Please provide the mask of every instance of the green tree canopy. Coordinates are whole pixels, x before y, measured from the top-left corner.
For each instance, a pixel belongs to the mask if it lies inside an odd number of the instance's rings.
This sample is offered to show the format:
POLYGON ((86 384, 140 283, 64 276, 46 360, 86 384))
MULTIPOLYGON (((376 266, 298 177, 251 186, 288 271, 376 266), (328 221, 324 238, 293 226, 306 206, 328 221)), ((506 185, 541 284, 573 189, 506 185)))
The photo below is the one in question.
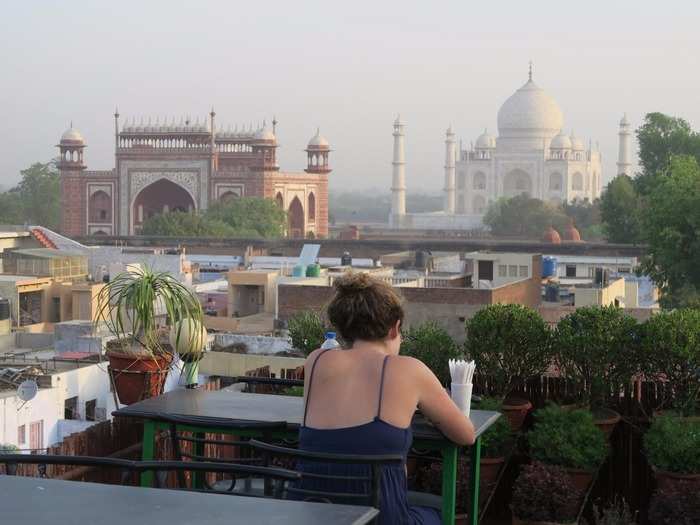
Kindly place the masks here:
POLYGON ((700 160, 700 135, 692 130, 689 124, 683 119, 656 112, 647 114, 643 124, 637 131, 637 138, 639 145, 639 159, 641 172, 635 181, 638 192, 643 195, 648 195, 656 185, 660 178, 667 174, 672 157, 678 155, 690 155, 700 160))
POLYGON ((696 159, 688 156, 680 156, 671 158, 668 176, 655 187, 647 200, 642 222, 645 240, 649 246, 649 252, 642 264, 643 269, 655 282, 662 292, 662 305, 669 307, 676 307, 685 304, 700 304, 700 222, 700 168, 696 159))
POLYGON ((502 198, 491 204, 484 217, 484 223, 490 228, 492 233, 497 236, 514 236, 530 238, 540 238, 545 230, 550 225, 559 230, 568 225, 569 219, 560 207, 523 195, 510 198, 502 198))
POLYGON ((230 237, 235 235, 235 231, 228 225, 220 221, 209 219, 197 213, 188 212, 174 211, 174 212, 163 214, 157 214, 144 221, 141 232, 144 235, 176 236, 195 237, 230 237))
POLYGON ((605 228, 606 237, 610 242, 633 243, 639 241, 641 233, 640 216, 640 200, 632 180, 627 176, 623 174, 613 179, 607 186, 600 203, 600 212, 605 228))
POLYGON ((286 213, 278 207, 273 200, 255 197, 243 197, 230 199, 215 203, 205 213, 187 212, 172 212, 165 214, 158 214, 146 220, 143 225, 142 233, 146 235, 206 237, 252 237, 275 238, 283 235, 286 222, 286 213))
POLYGON ((242 198, 233 198, 215 203, 206 211, 205 216, 208 220, 219 221, 231 227, 237 236, 248 236, 268 238, 280 237, 284 234, 287 217, 286 213, 273 200, 257 197, 244 197, 242 198))
POLYGON ((59 227, 60 221, 60 198, 59 175, 53 162, 47 163, 35 163, 26 169, 21 171, 21 179, 18 185, 5 192, 0 193, 0 222, 7 224, 22 224, 27 223, 40 225, 55 229, 59 227))

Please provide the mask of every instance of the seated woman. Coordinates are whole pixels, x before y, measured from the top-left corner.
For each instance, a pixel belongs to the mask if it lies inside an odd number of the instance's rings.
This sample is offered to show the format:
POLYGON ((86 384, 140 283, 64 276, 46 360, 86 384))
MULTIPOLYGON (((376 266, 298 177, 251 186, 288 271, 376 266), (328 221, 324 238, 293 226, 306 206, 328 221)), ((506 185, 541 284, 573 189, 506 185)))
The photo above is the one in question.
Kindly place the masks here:
MULTIPOLYGON (((300 448, 308 451, 367 455, 400 454, 405 458, 412 444, 411 420, 417 407, 450 439, 461 446, 473 444, 475 437, 473 424, 459 410, 431 370, 420 361, 413 358, 398 355, 401 342, 401 325, 404 315, 401 300, 390 286, 365 274, 357 273, 338 279, 335 284, 336 292, 327 310, 329 318, 348 348, 343 349, 317 350, 310 354, 305 365, 305 409, 303 425, 300 430, 300 448)), ((408 505, 405 461, 403 466, 385 467, 382 474, 380 520, 381 524, 440 524, 440 515, 436 509, 408 505)), ((346 465, 313 463, 300 466, 303 471, 341 475, 354 473, 346 465)), ((339 489, 347 492, 360 492, 362 487, 351 487, 347 483, 339 489)), ((303 482, 302 488, 315 488, 310 480, 303 482)), ((339 490, 335 485, 325 490, 339 490)))

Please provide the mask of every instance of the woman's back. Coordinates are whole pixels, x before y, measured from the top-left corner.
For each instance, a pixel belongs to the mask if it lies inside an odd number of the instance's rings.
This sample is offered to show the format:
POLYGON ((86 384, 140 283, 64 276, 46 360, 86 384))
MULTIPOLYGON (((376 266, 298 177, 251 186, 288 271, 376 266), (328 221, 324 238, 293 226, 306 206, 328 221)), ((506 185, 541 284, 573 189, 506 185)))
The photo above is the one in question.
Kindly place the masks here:
MULTIPOLYGON (((384 419, 387 386, 393 382, 387 380, 387 372, 401 358, 378 354, 359 357, 356 350, 325 350, 317 353, 308 374, 305 417, 300 433, 300 447, 307 451, 347 454, 380 455, 392 454, 404 456, 404 463, 384 467, 382 471, 380 517, 381 523, 429 524, 441 522, 435 509, 408 506, 405 459, 412 442, 410 422, 413 411, 394 414, 391 420, 405 424, 395 425, 384 419), (331 362, 326 372, 326 362, 331 362)), ((315 474, 343 476, 370 476, 369 467, 365 465, 347 465, 312 462, 306 462, 299 467, 302 471, 315 474)), ((369 493, 369 483, 353 481, 306 480, 302 488, 348 493, 369 493)), ((392 403, 400 408, 409 407, 408 403, 392 403)))

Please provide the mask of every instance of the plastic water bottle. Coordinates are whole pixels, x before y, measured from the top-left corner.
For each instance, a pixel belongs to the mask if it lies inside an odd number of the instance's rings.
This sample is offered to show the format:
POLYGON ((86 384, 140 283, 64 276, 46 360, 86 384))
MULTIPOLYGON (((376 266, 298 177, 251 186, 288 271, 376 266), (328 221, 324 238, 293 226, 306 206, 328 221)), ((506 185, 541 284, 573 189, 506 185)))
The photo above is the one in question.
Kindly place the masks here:
POLYGON ((324 350, 329 349, 340 347, 340 345, 336 339, 336 333, 330 331, 325 333, 325 340, 320 348, 324 350))

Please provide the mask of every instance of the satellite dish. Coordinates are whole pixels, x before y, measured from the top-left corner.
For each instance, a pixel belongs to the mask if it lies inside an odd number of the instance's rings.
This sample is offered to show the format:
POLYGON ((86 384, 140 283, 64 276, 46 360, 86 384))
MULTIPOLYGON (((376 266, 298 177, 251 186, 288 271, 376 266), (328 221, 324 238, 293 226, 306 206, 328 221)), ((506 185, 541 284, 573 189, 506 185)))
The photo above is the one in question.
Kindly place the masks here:
POLYGON ((38 390, 38 385, 36 381, 30 379, 22 382, 19 386, 17 390, 17 395, 22 401, 27 402, 34 398, 37 394, 38 390))

